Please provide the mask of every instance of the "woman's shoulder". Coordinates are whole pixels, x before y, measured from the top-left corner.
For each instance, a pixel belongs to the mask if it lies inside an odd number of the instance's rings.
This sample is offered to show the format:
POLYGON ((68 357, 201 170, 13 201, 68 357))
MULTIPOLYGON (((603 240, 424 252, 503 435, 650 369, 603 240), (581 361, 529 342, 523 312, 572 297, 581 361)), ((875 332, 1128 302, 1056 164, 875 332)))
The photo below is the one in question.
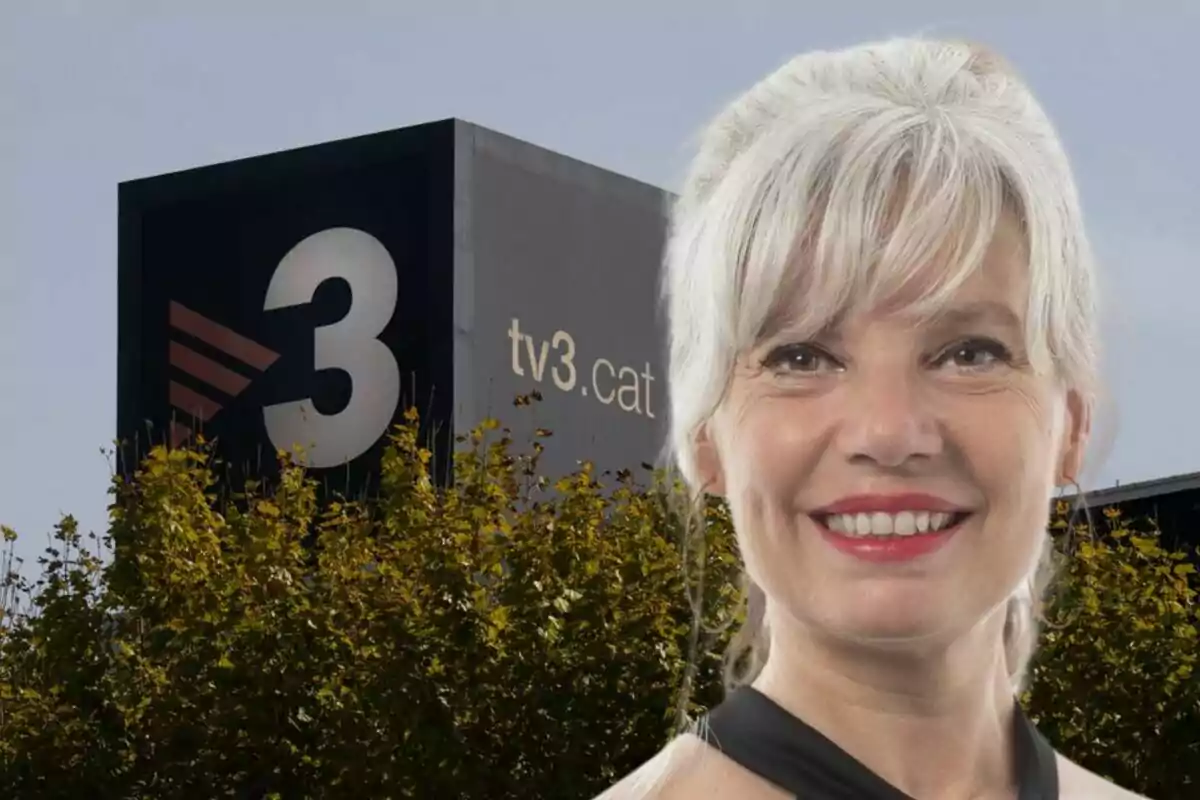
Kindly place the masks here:
POLYGON ((685 733, 675 738, 654 757, 594 800, 677 800, 738 798, 742 800, 785 800, 789 796, 741 767, 693 733, 685 733))
POLYGON ((1124 789, 1076 764, 1058 753, 1058 766, 1061 800, 1152 800, 1124 789))

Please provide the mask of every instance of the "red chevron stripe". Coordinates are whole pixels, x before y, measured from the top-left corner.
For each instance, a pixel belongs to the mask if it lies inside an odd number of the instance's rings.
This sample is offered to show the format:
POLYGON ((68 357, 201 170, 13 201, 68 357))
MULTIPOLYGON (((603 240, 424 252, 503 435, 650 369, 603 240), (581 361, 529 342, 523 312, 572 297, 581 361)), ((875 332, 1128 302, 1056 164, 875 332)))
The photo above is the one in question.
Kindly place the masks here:
POLYGON ((207 421, 223 408, 220 404, 177 382, 171 380, 169 388, 169 400, 172 406, 190 416, 203 421, 207 421))
POLYGON ((237 396, 247 388, 251 381, 247 378, 179 343, 172 341, 169 345, 169 361, 170 365, 215 388, 227 395, 237 396))
POLYGON ((192 336, 233 357, 262 371, 267 369, 280 355, 230 329, 205 317, 175 301, 170 301, 169 322, 171 326, 192 336))
POLYGON ((170 432, 169 436, 172 449, 177 449, 190 438, 193 432, 190 427, 174 420, 170 422, 170 432))

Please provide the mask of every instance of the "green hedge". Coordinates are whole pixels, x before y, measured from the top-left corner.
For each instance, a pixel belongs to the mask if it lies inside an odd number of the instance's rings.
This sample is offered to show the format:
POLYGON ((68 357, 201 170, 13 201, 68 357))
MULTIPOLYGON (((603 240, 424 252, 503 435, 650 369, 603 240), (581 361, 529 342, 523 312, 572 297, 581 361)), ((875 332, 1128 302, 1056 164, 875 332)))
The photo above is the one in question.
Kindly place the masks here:
MULTIPOLYGON (((274 489, 251 484, 230 495, 218 485, 209 448, 152 452, 132 478, 113 480, 109 531, 83 537, 69 517, 59 525, 35 586, 10 575, 5 585, 8 610, 0 635, 0 796, 28 798, 402 798, 588 798, 653 754, 672 733, 682 683, 692 682, 690 714, 720 699, 720 654, 737 614, 737 556, 725 507, 711 504, 703 541, 685 547, 675 488, 659 477, 598 476, 587 466, 555 482, 538 473, 544 431, 523 456, 494 421, 461 440, 453 486, 435 487, 412 413, 384 455, 380 494, 366 502, 319 504, 316 483, 285 458, 274 489), (704 606, 703 626, 693 626, 695 604, 704 606)), ((1132 535, 1113 517, 1113 535, 1075 544, 1028 702, 1043 729, 1067 754, 1139 791, 1162 797, 1191 797, 1200 778, 1200 690, 1195 667, 1197 604, 1189 566, 1150 535, 1132 535)))

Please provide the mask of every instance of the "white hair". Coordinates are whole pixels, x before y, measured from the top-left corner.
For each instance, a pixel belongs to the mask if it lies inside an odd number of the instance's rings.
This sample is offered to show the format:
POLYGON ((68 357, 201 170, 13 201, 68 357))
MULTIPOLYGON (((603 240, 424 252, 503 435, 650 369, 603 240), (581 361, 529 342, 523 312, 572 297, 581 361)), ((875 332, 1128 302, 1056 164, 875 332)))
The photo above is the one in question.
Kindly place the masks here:
MULTIPOLYGON (((738 98, 705 128, 681 193, 674 205, 664 267, 664 291, 669 323, 670 446, 674 463, 696 497, 702 493, 695 458, 695 439, 723 401, 737 356, 756 344, 781 304, 801 291, 804 302, 796 326, 814 333, 850 308, 895 298, 901 288, 914 289, 913 311, 934 310, 979 267, 1003 211, 1020 222, 1028 259, 1027 343, 1033 364, 1092 401, 1098 360, 1093 265, 1071 169, 1055 130, 1028 87, 997 55, 970 43, 901 38, 835 51, 813 52, 796 57, 738 98), (932 282, 914 280, 929 264, 948 265, 932 282)), ((1048 574, 1049 546, 1009 604, 1004 643, 1013 690, 1019 691, 1037 639, 1036 612, 1048 574)), ((751 633, 758 650, 766 643, 760 622, 751 633)))

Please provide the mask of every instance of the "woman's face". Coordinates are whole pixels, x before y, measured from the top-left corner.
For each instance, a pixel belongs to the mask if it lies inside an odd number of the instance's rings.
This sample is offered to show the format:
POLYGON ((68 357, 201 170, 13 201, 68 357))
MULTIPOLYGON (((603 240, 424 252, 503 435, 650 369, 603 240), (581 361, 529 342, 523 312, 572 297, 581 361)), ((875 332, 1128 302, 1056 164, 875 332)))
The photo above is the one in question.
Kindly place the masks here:
POLYGON ((1003 220, 982 267, 935 318, 919 322, 886 311, 851 314, 819 337, 802 342, 788 332, 786 319, 751 352, 740 358, 728 395, 702 439, 698 455, 703 479, 728 498, 748 571, 769 598, 773 618, 781 612, 818 631, 859 642, 938 639, 964 634, 1004 603, 1030 571, 1040 554, 1054 485, 1077 476, 1087 424, 1086 407, 1054 377, 1034 372, 1022 341, 1027 288, 1020 233, 1012 219, 1003 220))

